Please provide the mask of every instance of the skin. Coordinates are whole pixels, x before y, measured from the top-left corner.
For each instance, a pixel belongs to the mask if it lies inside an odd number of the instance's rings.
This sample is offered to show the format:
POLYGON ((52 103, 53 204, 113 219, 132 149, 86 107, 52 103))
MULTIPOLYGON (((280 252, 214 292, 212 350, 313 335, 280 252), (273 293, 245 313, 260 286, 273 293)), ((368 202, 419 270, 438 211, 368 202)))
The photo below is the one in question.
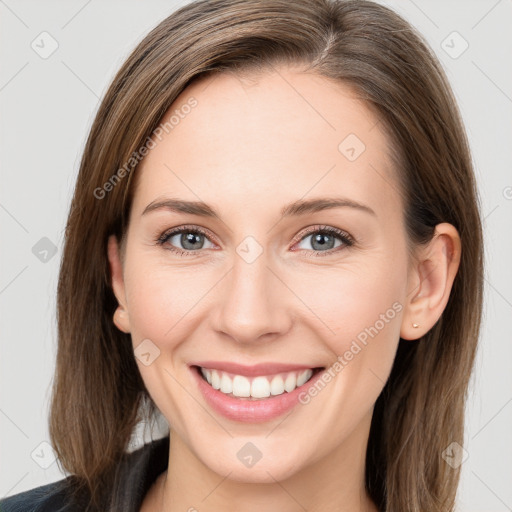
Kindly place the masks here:
MULTIPOLYGON (((364 462, 373 408, 391 370, 400 337, 413 341, 433 327, 445 308, 460 259, 460 238, 451 224, 439 224, 431 244, 417 248, 414 257, 408 252, 399 185, 388 154, 389 143, 371 111, 345 86, 295 68, 283 67, 244 80, 228 73, 194 82, 179 95, 166 117, 193 96, 199 104, 150 151, 137 170, 137 182, 125 244, 121 248, 112 236, 108 248, 113 289, 120 305, 113 318, 118 328, 131 334, 134 348, 149 338, 161 353, 148 367, 136 360, 150 395, 171 426, 169 470, 161 475, 147 494, 141 510, 145 512, 189 510, 212 511, 377 511, 364 489, 364 462), (374 324, 396 302, 402 308, 307 405, 297 405, 290 414, 268 422, 249 424, 228 420, 212 411, 201 395, 186 363, 203 359, 233 361, 249 365, 269 360, 328 367, 347 351, 358 334, 374 324), (281 207, 296 200, 342 196, 371 207, 375 215, 353 208, 342 207, 286 218, 280 216, 281 207), (168 229, 185 225, 202 227, 211 236, 199 239, 194 254, 181 256, 154 242, 168 229), (161 209, 141 215, 148 204, 166 197, 206 202, 219 213, 219 219, 161 209), (338 227, 356 240, 351 247, 339 242, 322 250, 304 229, 315 225, 338 227), (367 146, 356 160, 349 161, 337 146, 351 132, 367 146), (253 236, 264 252, 250 264, 235 251, 246 236, 253 236), (250 469, 240 462, 236 453, 249 441, 261 451, 263 457, 250 469)), ((171 239, 175 247, 183 249, 178 236, 171 239)))

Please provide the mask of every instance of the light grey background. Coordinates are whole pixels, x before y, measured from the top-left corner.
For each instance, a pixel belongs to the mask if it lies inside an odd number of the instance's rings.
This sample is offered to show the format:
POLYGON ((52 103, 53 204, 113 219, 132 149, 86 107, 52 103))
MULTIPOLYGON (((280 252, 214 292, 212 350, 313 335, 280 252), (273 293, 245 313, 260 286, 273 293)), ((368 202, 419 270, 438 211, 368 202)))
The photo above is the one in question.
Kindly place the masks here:
MULTIPOLYGON (((65 222, 83 146, 97 106, 116 70, 134 47, 151 28, 186 1, 30 1, 0 0, 1 46, 0 87, 1 172, 0 203, 1 252, 0 295, 1 320, 0 387, 0 498, 63 478, 48 444, 47 415, 56 346, 55 295, 65 222), (44 59, 52 44, 59 44, 55 52, 44 59)), ((449 1, 399 0, 385 2, 417 27, 439 56, 457 97, 469 135, 482 201, 487 262, 484 324, 467 414, 465 447, 469 456, 463 463, 458 510, 468 512, 512 511, 512 349, 510 325, 512 314, 512 156, 511 152, 512 88, 512 0, 449 1)))

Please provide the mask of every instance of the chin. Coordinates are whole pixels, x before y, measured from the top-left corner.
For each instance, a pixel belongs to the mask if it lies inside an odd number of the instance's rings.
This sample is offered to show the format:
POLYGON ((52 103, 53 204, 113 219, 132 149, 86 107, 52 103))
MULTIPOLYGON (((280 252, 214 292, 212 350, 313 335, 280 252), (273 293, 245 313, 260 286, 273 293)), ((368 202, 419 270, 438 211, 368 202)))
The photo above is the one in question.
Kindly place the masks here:
POLYGON ((276 438, 274 443, 268 439, 255 437, 252 441, 248 436, 246 439, 234 438, 223 446, 217 445, 217 450, 202 454, 197 452, 203 463, 216 473, 223 476, 228 476, 229 480, 245 483, 274 483, 291 477, 306 465, 304 450, 296 450, 283 444, 282 439, 276 438))

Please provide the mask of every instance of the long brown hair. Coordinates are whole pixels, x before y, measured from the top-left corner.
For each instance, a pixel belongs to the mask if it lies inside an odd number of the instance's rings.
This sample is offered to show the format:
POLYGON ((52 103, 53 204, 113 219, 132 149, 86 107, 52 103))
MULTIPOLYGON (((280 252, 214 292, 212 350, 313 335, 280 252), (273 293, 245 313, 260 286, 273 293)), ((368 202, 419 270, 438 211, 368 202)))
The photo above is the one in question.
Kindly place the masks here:
POLYGON ((392 372, 375 406, 367 451, 366 488, 381 511, 447 512, 453 509, 461 470, 445 463, 441 454, 453 441, 463 445, 465 403, 480 329, 483 280, 483 243, 478 197, 467 138, 455 100, 443 70, 425 40, 403 19, 387 7, 365 0, 200 0, 182 7, 160 23, 138 45, 116 75, 99 108, 86 143, 68 219, 58 287, 58 349, 49 423, 51 439, 61 467, 73 477, 77 491, 89 492, 92 509, 106 499, 119 462, 124 456, 133 430, 141 420, 142 404, 149 404, 149 416, 156 410, 141 379, 134 357, 130 336, 119 331, 111 320, 117 304, 111 288, 107 256, 107 238, 115 233, 120 241, 126 231, 137 161, 132 159, 145 144, 176 97, 192 80, 209 72, 271 71, 275 64, 293 64, 351 87, 378 117, 389 138, 404 201, 409 246, 430 241, 437 223, 448 222, 456 226, 462 241, 461 261, 446 309, 434 327, 418 341, 400 341, 392 372))

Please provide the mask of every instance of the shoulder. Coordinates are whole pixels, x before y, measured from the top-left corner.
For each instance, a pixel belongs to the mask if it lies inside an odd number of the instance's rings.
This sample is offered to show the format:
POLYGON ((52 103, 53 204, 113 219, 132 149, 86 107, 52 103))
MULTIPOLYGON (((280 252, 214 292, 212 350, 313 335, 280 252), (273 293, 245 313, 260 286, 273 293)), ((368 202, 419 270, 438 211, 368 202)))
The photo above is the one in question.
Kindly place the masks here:
POLYGON ((55 482, 37 487, 5 498, 0 501, 0 512, 77 512, 76 504, 71 503, 69 491, 70 477, 55 482))

